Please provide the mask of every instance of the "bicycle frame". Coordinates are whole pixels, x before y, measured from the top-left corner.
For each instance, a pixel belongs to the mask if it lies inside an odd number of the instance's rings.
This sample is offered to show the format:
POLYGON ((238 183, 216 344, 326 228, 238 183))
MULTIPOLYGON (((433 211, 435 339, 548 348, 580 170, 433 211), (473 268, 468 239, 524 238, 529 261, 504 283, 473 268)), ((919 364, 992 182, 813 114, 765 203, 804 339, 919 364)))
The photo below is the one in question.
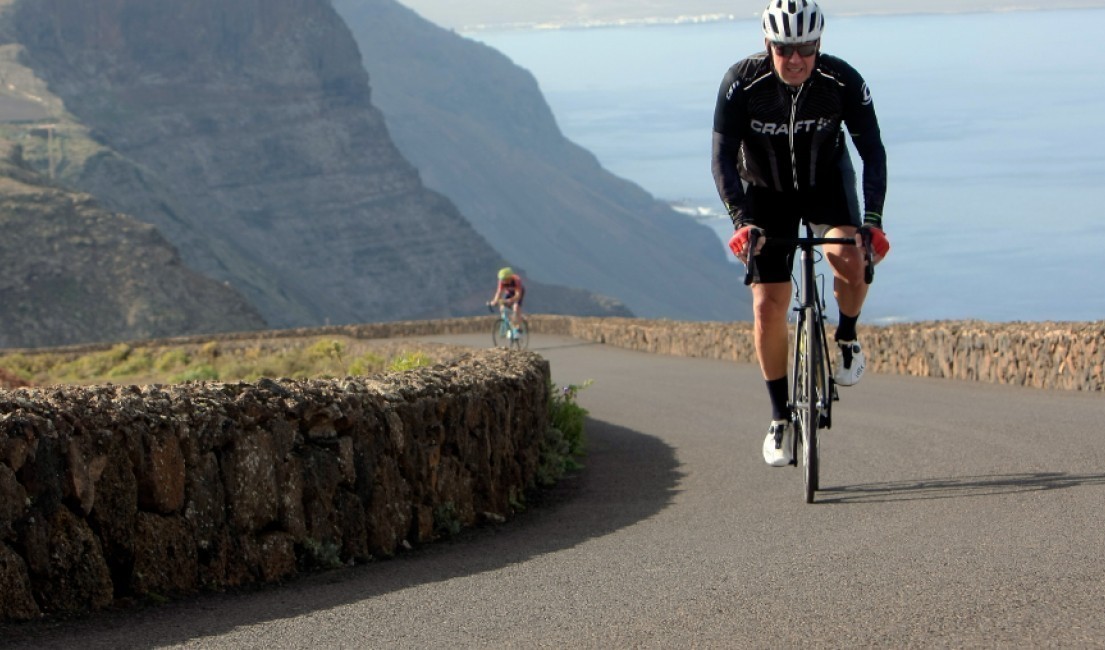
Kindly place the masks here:
MULTIPOLYGON (((499 300, 497 304, 499 311, 499 317, 495 322, 492 331, 492 339, 494 347, 508 347, 518 349, 524 349, 528 347, 529 334, 527 321, 523 318, 518 328, 513 327, 510 317, 510 307, 499 300)), ((494 312, 496 304, 489 304, 488 309, 494 312)))

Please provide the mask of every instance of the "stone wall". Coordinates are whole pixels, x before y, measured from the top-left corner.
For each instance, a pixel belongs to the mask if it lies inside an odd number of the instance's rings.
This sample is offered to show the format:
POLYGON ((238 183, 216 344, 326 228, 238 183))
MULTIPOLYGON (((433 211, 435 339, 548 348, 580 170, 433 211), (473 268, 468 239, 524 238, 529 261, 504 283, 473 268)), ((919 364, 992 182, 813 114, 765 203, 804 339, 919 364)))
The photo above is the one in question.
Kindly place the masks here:
MULTIPOLYGON (((1105 388, 1105 321, 1089 323, 992 323, 969 321, 947 321, 878 326, 860 326, 859 336, 867 355, 869 372, 966 380, 1040 388, 1103 392, 1105 388)), ((555 333, 646 352, 756 363, 751 322, 722 323, 629 319, 604 319, 532 316, 534 331, 555 333)))
POLYGON ((169 386, 96 386, 0 391, 0 620, 25 620, 42 616, 94 611, 128 599, 161 598, 289 578, 300 572, 381 558, 476 522, 506 520, 536 481, 541 447, 548 434, 549 365, 536 354, 481 350, 444 365, 376 377, 310 381, 262 380, 255 383, 191 383, 169 386))

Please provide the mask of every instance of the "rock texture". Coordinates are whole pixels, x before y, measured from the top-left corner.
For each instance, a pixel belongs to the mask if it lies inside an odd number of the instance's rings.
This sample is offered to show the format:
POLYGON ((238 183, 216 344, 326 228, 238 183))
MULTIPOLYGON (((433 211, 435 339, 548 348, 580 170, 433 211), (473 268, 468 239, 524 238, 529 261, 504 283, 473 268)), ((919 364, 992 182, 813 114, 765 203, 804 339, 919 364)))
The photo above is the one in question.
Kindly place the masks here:
POLYGON ((251 384, 65 387, 0 392, 0 621, 99 611, 119 599, 175 597, 205 590, 284 580, 306 571, 390 556, 408 546, 429 541, 460 527, 508 518, 537 481, 542 449, 548 435, 549 364, 533 353, 488 351, 439 366, 377 377, 305 382, 264 380, 251 384))
POLYGON ((259 313, 231 288, 186 268, 178 254, 152 226, 102 209, 90 195, 65 191, 20 164, 18 152, 0 145, 0 256, 5 270, 0 278, 0 347, 35 347, 89 341, 116 341, 124 339, 161 337, 176 334, 255 330, 266 326, 259 313))
MULTIPOLYGON (((938 321, 884 326, 860 326, 859 333, 868 361, 868 372, 996 383, 1034 388, 1105 392, 1105 322, 990 323, 975 321, 938 321)), ((531 331, 554 333, 645 352, 756 363, 752 323, 710 323, 639 319, 542 317, 530 316, 531 331)))

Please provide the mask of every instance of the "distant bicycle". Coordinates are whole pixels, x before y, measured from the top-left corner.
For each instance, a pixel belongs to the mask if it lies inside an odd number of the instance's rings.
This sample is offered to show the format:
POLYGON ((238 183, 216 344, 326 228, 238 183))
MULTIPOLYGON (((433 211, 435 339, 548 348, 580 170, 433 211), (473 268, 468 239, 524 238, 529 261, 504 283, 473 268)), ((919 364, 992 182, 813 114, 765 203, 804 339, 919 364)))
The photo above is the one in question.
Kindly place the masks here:
MULTIPOLYGON (((518 349, 527 349, 529 342, 529 329, 528 322, 523 316, 519 327, 513 328, 510 319, 510 310, 504 303, 498 302, 499 316, 492 327, 492 340, 495 347, 518 349)), ((489 304, 488 309, 494 313, 496 304, 489 304)))
MULTIPOLYGON (((829 429, 832 424, 832 403, 839 400, 831 365, 831 358, 824 328, 824 304, 823 287, 818 287, 815 266, 822 254, 815 248, 824 244, 855 245, 855 239, 815 237, 811 224, 805 223, 806 237, 797 239, 766 238, 764 246, 791 246, 801 249, 799 276, 796 285, 796 321, 793 344, 790 349, 790 362, 793 378, 790 407, 797 434, 793 436, 792 458, 802 458, 805 498, 806 503, 812 503, 819 486, 819 473, 820 465, 818 428, 829 429)), ((874 266, 870 241, 865 238, 865 282, 870 284, 874 276, 874 266)), ((745 285, 750 284, 754 275, 755 255, 749 255, 745 285)), ((749 250, 756 250, 758 233, 754 231, 748 242, 749 250)))

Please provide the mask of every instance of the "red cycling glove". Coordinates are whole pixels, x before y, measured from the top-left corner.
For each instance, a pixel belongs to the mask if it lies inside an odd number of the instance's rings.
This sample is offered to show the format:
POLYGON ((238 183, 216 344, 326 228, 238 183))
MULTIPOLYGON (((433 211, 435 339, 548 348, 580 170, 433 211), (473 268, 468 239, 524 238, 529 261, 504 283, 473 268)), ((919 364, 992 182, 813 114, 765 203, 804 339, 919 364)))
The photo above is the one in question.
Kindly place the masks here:
POLYGON ((747 260, 746 250, 751 232, 757 227, 749 225, 739 228, 729 240, 728 245, 734 255, 743 261, 747 260))
POLYGON ((876 264, 885 258, 891 247, 889 242, 884 232, 879 228, 872 226, 864 226, 860 229, 869 233, 872 247, 873 260, 876 264))

